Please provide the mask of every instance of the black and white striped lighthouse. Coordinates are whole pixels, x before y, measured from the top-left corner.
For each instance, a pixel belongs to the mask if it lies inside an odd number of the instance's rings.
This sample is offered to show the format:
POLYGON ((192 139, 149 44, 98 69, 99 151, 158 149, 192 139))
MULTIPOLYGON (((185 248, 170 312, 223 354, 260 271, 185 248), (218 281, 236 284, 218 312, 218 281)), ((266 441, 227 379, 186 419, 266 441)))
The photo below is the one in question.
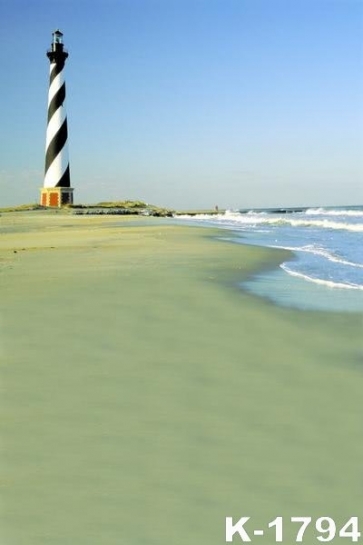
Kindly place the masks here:
POLYGON ((53 40, 50 49, 46 52, 50 62, 50 78, 48 100, 48 112, 46 138, 45 175, 43 188, 41 190, 41 206, 59 207, 63 205, 73 203, 73 189, 70 182, 70 172, 68 154, 68 138, 67 119, 65 106, 66 90, 64 75, 64 68, 68 53, 64 49, 62 32, 56 30, 53 34, 53 40))

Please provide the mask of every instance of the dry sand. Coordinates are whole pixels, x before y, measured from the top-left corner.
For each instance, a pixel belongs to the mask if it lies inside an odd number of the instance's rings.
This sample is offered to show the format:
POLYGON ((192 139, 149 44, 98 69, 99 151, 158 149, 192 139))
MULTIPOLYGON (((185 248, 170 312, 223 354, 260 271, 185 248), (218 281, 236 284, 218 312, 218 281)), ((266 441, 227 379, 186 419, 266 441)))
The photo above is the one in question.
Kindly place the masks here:
MULTIPOLYGON (((32 212, 1 215, 1 331, 2 369, 1 424, 2 544, 7 545, 219 545, 225 542, 224 532, 225 516, 252 516, 246 529, 265 528, 263 544, 276 542, 266 524, 277 516, 285 517, 285 543, 292 542, 297 529, 287 522, 290 516, 332 516, 338 525, 353 515, 361 515, 363 442, 362 437, 362 315, 301 312, 279 308, 238 290, 234 284, 252 271, 278 263, 286 254, 261 248, 244 247, 216 240, 213 230, 175 226, 163 220, 76 216, 32 212)), ((315 543, 313 531, 307 531, 304 543, 315 543)))

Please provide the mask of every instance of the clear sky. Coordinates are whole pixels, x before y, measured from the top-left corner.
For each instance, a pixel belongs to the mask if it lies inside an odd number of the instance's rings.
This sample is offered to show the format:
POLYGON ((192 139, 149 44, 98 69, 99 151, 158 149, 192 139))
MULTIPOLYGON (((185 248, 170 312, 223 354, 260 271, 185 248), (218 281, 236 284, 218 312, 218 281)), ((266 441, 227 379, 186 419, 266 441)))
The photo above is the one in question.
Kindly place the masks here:
POLYGON ((1 111, 0 174, 0 206, 37 202, 43 181, 49 64, 46 54, 54 29, 61 29, 69 56, 65 68, 71 176, 76 202, 93 203, 103 200, 140 199, 150 203, 177 208, 296 206, 363 204, 363 0, 2 0, 0 4, 0 89, 1 111))

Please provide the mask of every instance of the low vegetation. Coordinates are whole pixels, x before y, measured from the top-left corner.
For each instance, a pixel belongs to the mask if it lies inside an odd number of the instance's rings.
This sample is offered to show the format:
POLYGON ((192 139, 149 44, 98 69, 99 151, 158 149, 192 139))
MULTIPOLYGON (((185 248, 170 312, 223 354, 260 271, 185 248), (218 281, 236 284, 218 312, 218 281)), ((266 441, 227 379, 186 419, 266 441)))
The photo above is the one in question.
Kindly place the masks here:
POLYGON ((4 207, 0 208, 0 212, 14 212, 23 211, 40 210, 45 208, 40 205, 36 204, 22 204, 24 205, 19 205, 7 207, 4 207))
MULTIPOLYGON (((93 214, 100 215, 104 214, 123 215, 140 215, 164 217, 173 215, 173 211, 169 209, 148 204, 142 201, 136 201, 127 200, 123 201, 102 202, 95 204, 79 204, 67 205, 61 208, 62 211, 67 211, 78 215, 83 214, 93 214)), ((0 208, 0 212, 15 212, 49 210, 59 211, 59 208, 50 208, 42 206, 38 204, 26 204, 15 206, 0 208)))

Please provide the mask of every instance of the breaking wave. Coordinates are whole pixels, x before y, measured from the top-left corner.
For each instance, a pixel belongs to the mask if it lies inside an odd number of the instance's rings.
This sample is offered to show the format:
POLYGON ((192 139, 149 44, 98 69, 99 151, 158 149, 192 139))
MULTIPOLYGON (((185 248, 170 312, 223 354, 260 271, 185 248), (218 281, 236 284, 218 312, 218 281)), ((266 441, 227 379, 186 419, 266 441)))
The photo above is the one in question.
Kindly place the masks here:
POLYGON ((335 221, 328 219, 312 219, 304 218, 298 219, 282 217, 280 214, 274 217, 264 212, 257 213, 253 212, 244 214, 232 211, 226 211, 225 214, 214 215, 202 214, 192 216, 188 215, 178 216, 179 219, 196 220, 202 220, 222 224, 226 223, 230 226, 244 226, 252 227, 257 225, 286 226, 324 229, 339 230, 343 230, 355 232, 363 232, 363 223, 352 223, 339 221, 335 221))

